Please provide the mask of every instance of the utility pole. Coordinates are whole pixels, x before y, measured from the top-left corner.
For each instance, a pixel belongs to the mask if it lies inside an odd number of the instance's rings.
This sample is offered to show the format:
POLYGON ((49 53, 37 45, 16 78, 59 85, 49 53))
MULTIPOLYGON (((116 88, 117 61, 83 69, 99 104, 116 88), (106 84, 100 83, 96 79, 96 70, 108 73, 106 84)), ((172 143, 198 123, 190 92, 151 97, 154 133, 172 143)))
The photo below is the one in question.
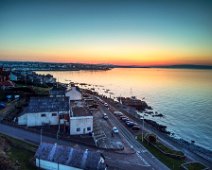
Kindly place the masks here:
POLYGON ((144 116, 143 114, 143 118, 142 131, 142 143, 144 139, 144 116))
POLYGON ((40 133, 40 144, 42 144, 42 128, 41 126, 40 133))
POLYGON ((58 125, 57 138, 57 142, 59 138, 60 126, 60 119, 59 106, 58 108, 58 118, 59 122, 58 120, 58 125))

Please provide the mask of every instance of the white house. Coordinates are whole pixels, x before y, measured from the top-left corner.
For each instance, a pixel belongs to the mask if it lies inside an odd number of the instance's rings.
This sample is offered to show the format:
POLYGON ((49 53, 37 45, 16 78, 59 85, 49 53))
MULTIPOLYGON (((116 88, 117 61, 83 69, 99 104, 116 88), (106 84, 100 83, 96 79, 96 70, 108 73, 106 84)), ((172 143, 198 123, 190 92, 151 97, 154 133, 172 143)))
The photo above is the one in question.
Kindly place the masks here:
POLYGON ((82 100, 82 95, 80 91, 76 89, 78 88, 74 86, 73 87, 69 87, 71 88, 66 92, 65 96, 69 97, 69 100, 72 101, 78 100, 82 100))
POLYGON ((107 164, 106 166, 105 160, 102 154, 98 152, 93 152, 86 150, 80 150, 72 148, 73 147, 59 145, 55 144, 45 143, 41 143, 39 147, 36 152, 35 157, 36 161, 36 165, 39 169, 52 170, 83 170, 81 169, 88 170, 106 170, 107 168, 107 164))
POLYGON ((70 114, 70 135, 88 134, 89 133, 93 132, 93 117, 91 113, 86 108, 83 101, 77 101, 73 102, 70 102, 71 107, 70 114))
POLYGON ((64 124, 64 121, 67 121, 62 117, 69 114, 69 100, 67 97, 61 98, 40 97, 31 97, 29 103, 29 104, 18 118, 18 125, 25 125, 30 127, 33 126, 40 126, 48 124, 49 125, 53 125, 64 124))

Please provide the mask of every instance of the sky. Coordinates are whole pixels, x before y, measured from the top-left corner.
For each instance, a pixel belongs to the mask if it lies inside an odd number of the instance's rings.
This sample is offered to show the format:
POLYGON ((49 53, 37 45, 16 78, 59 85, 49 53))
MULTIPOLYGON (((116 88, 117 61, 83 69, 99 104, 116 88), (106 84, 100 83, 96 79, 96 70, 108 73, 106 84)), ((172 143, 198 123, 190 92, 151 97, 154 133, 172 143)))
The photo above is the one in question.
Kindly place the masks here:
POLYGON ((143 65, 141 66, 154 65, 185 64, 197 64, 212 65, 212 1, 200 0, 197 1, 193 0, 178 1, 172 0, 139 0, 141 1, 100 0, 96 1, 92 0, 63 1, 34 0, 19 0, 15 1, 11 0, 0 0, 0 60, 19 61, 69 62, 107 64, 130 65, 143 65))

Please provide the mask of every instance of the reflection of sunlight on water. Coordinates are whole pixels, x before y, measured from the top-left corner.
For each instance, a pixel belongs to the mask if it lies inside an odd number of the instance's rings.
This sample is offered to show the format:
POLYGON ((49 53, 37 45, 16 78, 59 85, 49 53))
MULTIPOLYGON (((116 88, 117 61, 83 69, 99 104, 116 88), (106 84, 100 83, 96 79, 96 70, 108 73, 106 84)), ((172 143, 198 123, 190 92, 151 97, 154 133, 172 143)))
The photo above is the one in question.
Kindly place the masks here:
POLYGON ((194 140, 199 144, 212 149, 211 142, 212 144, 212 96, 212 70, 190 70, 168 69, 113 69, 109 71, 102 71, 94 72, 96 71, 60 72, 47 72, 52 74, 62 82, 67 83, 65 80, 70 80, 79 83, 86 83, 86 86, 79 86, 83 88, 95 88, 95 91, 108 97, 124 97, 135 96, 141 100, 144 96, 146 102, 156 111, 165 115, 165 118, 160 119, 157 117, 148 116, 149 119, 155 120, 162 124, 167 125, 169 131, 174 132, 176 137, 181 137, 189 141, 194 140), (108 89, 110 90, 106 93, 104 92, 108 89), (109 92, 115 93, 111 95, 109 92))

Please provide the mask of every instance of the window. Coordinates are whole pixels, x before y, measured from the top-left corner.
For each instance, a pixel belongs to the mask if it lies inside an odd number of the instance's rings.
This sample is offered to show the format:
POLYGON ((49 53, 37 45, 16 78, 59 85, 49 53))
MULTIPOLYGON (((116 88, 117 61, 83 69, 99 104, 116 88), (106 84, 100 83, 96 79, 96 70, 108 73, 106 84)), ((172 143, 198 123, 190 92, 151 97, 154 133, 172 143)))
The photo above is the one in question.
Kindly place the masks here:
POLYGON ((87 131, 91 131, 91 127, 87 127, 87 131))
POLYGON ((41 114, 41 117, 46 117, 46 114, 41 114))
POLYGON ((57 113, 52 113, 52 116, 57 116, 57 113))
POLYGON ((80 130, 80 128, 77 128, 76 131, 79 132, 80 130))

